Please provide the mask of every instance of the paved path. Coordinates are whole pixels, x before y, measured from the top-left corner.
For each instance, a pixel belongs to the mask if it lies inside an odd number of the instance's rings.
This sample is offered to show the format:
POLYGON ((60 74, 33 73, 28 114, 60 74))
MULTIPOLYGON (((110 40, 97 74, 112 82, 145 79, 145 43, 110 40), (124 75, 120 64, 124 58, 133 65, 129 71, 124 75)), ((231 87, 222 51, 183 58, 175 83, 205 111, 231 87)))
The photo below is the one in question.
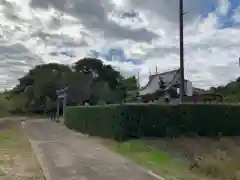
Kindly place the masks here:
POLYGON ((27 121, 23 123, 24 128, 25 128, 30 136, 32 145, 45 174, 47 179, 52 180, 158 180, 158 178, 144 170, 138 166, 117 154, 109 150, 104 146, 99 143, 96 139, 90 138, 74 132, 68 129, 63 126, 47 120, 41 120, 37 121, 27 121))

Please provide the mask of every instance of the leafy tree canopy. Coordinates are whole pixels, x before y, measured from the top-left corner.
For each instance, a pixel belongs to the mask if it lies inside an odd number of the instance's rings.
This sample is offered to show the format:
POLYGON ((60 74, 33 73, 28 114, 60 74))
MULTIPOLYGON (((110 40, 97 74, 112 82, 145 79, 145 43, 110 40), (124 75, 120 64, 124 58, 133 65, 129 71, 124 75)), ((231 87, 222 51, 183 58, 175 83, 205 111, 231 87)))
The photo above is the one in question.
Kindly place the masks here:
POLYGON ((230 102, 240 102, 240 77, 236 79, 236 81, 231 82, 224 86, 222 86, 214 87, 210 88, 210 91, 217 93, 218 93, 224 96, 224 100, 230 102))
POLYGON ((103 64, 102 60, 91 58, 83 58, 75 63, 72 67, 66 65, 54 63, 45 64, 39 65, 30 70, 27 74, 19 79, 19 84, 11 91, 15 94, 24 94, 26 101, 25 108, 40 107, 46 106, 46 100, 56 101, 57 97, 56 94, 56 90, 64 88, 68 85, 68 104, 71 105, 83 104, 86 101, 91 101, 91 104, 106 103, 118 103, 123 101, 126 97, 128 91, 137 90, 137 81, 135 77, 125 78, 116 70, 112 66, 103 64))

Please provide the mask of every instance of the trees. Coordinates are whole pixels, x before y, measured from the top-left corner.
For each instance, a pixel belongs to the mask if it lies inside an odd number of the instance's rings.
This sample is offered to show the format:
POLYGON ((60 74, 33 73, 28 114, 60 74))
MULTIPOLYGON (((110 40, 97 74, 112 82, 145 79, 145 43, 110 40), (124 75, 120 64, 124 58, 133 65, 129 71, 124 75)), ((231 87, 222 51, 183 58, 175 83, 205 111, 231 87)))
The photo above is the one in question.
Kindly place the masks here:
POLYGON ((93 74, 90 72, 72 72, 69 77, 68 86, 68 102, 66 102, 70 105, 83 105, 85 101, 88 101, 92 95, 93 92, 94 78, 93 74))
POLYGON ((56 96, 56 90, 62 88, 66 86, 68 82, 68 77, 71 72, 71 68, 65 65, 54 63, 50 63, 48 64, 39 65, 32 69, 24 76, 19 79, 19 84, 12 91, 16 94, 24 93, 26 100, 25 108, 29 110, 32 109, 37 109, 44 106, 45 105, 46 97, 48 97, 53 101, 55 101, 57 97, 56 96))
MULTIPOLYGON (((90 100, 95 101, 95 104, 111 104, 115 102, 116 101, 114 91, 112 91, 108 83, 103 81, 100 81, 96 83, 94 90, 94 100, 92 99, 90 100)), ((90 103, 94 104, 93 102, 90 103)))
POLYGON ((53 105, 57 98, 56 91, 63 88, 68 87, 68 100, 67 105, 83 105, 87 100, 91 104, 107 104, 123 102, 128 91, 137 90, 137 81, 135 77, 125 78, 111 66, 103 64, 101 60, 92 58, 83 58, 75 63, 71 68, 69 66, 61 64, 53 63, 39 65, 32 69, 24 76, 19 79, 19 84, 12 90, 12 94, 24 96, 26 100, 25 109, 32 111, 38 109, 38 111, 44 111, 44 107, 47 105, 46 101, 50 101, 53 105))
POLYGON ((138 93, 138 82, 135 76, 134 76, 127 78, 123 79, 122 84, 122 92, 126 94, 123 94, 124 98, 126 101, 127 102, 135 102, 139 99, 137 99, 138 93))
POLYGON ((101 60, 92 58, 83 58, 83 59, 76 62, 74 66, 75 72, 80 73, 84 73, 86 74, 91 72, 93 76, 92 82, 90 86, 88 87, 92 87, 87 91, 92 93, 88 94, 89 98, 90 104, 97 104, 98 102, 105 103, 118 103, 123 101, 125 96, 124 95, 126 90, 123 87, 123 83, 124 77, 116 70, 111 66, 109 65, 104 65, 101 60))
POLYGON ((215 93, 216 93, 220 94, 224 96, 224 100, 230 102, 240 102, 240 77, 236 79, 237 80, 229 83, 225 86, 211 87, 210 90, 211 91, 215 93))
POLYGON ((123 80, 123 84, 127 91, 134 91, 138 89, 138 82, 135 76, 133 76, 128 78, 127 78, 123 80))
POLYGON ((78 61, 74 64, 74 68, 76 72, 91 72, 95 73, 96 76, 97 74, 97 80, 102 81, 106 81, 109 85, 111 89, 115 89, 123 78, 119 72, 112 68, 112 66, 108 65, 104 65, 101 60, 92 58, 83 58, 83 59, 78 61))

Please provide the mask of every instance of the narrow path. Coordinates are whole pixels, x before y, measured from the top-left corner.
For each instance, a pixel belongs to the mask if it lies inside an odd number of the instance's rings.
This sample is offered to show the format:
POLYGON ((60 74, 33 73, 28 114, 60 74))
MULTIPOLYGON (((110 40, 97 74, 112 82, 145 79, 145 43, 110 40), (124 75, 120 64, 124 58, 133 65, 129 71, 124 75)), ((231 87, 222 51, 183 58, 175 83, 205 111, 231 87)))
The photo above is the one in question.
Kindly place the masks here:
POLYGON ((143 169, 117 154, 109 150, 94 139, 82 135, 74 132, 56 123, 45 120, 39 121, 27 121, 22 124, 30 137, 32 145, 39 161, 48 180, 158 180, 158 178, 144 171, 143 169))

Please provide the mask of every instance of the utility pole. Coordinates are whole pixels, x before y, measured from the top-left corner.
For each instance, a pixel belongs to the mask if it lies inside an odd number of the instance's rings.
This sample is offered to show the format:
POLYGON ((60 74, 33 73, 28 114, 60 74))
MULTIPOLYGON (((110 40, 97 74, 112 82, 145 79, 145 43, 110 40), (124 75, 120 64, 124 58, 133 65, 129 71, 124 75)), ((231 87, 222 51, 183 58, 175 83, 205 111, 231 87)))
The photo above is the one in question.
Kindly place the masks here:
POLYGON ((185 87, 184 70, 184 33, 183 16, 184 15, 183 8, 183 0, 179 0, 179 25, 180 45, 179 43, 180 47, 180 102, 183 103, 184 101, 185 91, 185 87))

